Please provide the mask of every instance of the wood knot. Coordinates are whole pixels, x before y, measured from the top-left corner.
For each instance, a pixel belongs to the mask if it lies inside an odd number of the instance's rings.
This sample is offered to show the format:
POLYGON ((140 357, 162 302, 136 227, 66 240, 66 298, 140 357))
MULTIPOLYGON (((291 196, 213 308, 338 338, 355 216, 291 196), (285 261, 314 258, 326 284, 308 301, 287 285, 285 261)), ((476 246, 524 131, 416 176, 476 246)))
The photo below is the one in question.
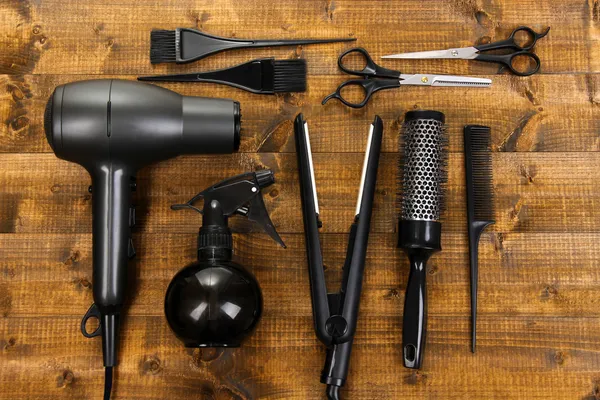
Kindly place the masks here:
POLYGON ((427 267, 427 271, 428 275, 435 275, 439 270, 440 269, 436 266, 438 265, 428 265, 427 267))
POLYGON ((77 250, 70 252, 70 254, 63 264, 68 267, 69 267, 79 262, 81 258, 81 253, 77 250))
POLYGON ((600 382, 594 382, 594 386, 592 390, 592 398, 589 400, 600 400, 600 382))
POLYGON ((561 351, 556 351, 553 356, 553 358, 554 362, 558 365, 563 365, 565 361, 566 357, 566 355, 561 351))
POLYGON ((420 383, 424 383, 427 379, 427 375, 417 370, 417 371, 414 372, 409 374, 410 375, 405 376, 405 383, 409 384, 410 385, 416 385, 420 383))
POLYGON ((219 358, 223 352, 223 349, 215 348, 202 348, 198 349, 195 349, 192 355, 192 364, 199 368, 203 364, 211 363, 219 358))
POLYGON ((104 24, 102 23, 98 24, 93 28, 93 30, 97 36, 98 35, 99 35, 102 30, 103 32, 104 28, 104 24))
POLYGON ((489 36, 482 36, 476 40, 476 45, 486 44, 491 43, 491 37, 489 36))
POLYGON ((78 282, 80 286, 86 289, 90 289, 92 286, 91 282, 85 277, 81 277, 78 282))
POLYGON ((34 35, 39 35, 41 32, 41 26, 37 25, 33 27, 32 31, 34 35))
POLYGON ((276 198, 279 194, 279 191, 276 189, 274 189, 269 192, 269 196, 272 198, 276 198))
POLYGON ((11 94, 14 101, 18 102, 22 101, 25 97, 25 95, 21 89, 16 85, 12 84, 8 84, 7 87, 7 91, 11 94))
POLYGON ((325 9, 326 17, 329 21, 333 21, 336 7, 335 2, 332 0, 328 0, 325 9))
POLYGON ((155 375, 159 374, 162 370, 161 362, 159 358, 155 356, 152 356, 143 361, 142 366, 142 371, 147 374, 155 375))
POLYGON ((2 345, 3 350, 7 350, 11 347, 14 347, 16 343, 16 339, 12 337, 8 339, 8 340, 4 342, 3 347, 2 345))
POLYGON ((74 382, 75 378, 73 373, 70 369, 65 369, 57 378, 57 386, 58 388, 62 388, 66 387, 70 385, 74 382))
POLYGON ((19 131, 23 129, 28 126, 30 121, 29 120, 26 116, 21 115, 15 118, 10 121, 10 126, 13 131, 19 131))
POLYGON ((387 299, 394 298, 398 298, 400 297, 400 293, 399 292, 396 288, 393 288, 388 291, 388 293, 383 297, 387 299))
POLYGON ((474 14, 474 16, 480 26, 486 27, 490 27, 493 23, 493 22, 490 16, 486 11, 482 10, 477 10, 474 14))
POLYGON ((55 184, 51 186, 50 191, 53 193, 58 193, 60 190, 62 186, 63 185, 57 184, 55 184))
POLYGON ((525 183, 529 184, 533 184, 534 182, 534 178, 536 174, 536 170, 535 166, 530 167, 522 165, 520 167, 520 172, 523 178, 525 178, 525 183))
POLYGON ((544 288, 541 296, 542 300, 549 300, 558 298, 559 293, 558 288, 554 285, 548 285, 544 287, 544 288))
POLYGON ((514 222, 518 222, 519 220, 519 215, 521 212, 523 208, 523 202, 521 198, 519 197, 513 208, 509 214, 510 219, 514 222))
POLYGON ((170 195, 179 195, 179 191, 174 187, 168 187, 166 190, 167 194, 170 195))

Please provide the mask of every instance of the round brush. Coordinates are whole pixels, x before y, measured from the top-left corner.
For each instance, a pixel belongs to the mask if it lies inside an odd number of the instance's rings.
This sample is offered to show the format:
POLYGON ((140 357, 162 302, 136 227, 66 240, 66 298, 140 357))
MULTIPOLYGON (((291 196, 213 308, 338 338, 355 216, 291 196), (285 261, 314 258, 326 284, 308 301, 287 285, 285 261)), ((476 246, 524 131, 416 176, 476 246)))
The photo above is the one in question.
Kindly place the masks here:
POLYGON ((402 132, 399 143, 400 162, 399 175, 399 226, 398 247, 403 249, 410 261, 410 269, 405 298, 403 322, 403 358, 405 367, 417 369, 421 366, 425 343, 427 316, 426 285, 426 264, 430 256, 441 249, 441 228, 440 217, 443 209, 445 185, 447 180, 446 166, 447 162, 447 140, 444 128, 445 117, 443 113, 435 111, 411 111, 406 114, 402 132))

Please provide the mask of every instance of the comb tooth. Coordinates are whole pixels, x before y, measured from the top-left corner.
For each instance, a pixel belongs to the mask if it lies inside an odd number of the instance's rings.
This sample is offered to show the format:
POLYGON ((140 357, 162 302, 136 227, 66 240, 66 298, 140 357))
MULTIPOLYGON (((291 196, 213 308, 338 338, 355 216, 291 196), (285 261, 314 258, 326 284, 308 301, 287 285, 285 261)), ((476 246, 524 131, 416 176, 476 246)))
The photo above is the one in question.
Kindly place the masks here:
POLYGON ((494 207, 494 199, 492 166, 491 151, 491 131, 489 127, 481 126, 469 126, 465 140, 467 141, 466 146, 471 149, 471 169, 472 173, 474 216, 476 221, 493 221, 495 212, 494 207))
POLYGON ((306 74, 307 70, 306 65, 306 61, 302 59, 298 59, 296 60, 281 60, 273 62, 273 91, 277 93, 288 92, 302 92, 306 91, 306 74))

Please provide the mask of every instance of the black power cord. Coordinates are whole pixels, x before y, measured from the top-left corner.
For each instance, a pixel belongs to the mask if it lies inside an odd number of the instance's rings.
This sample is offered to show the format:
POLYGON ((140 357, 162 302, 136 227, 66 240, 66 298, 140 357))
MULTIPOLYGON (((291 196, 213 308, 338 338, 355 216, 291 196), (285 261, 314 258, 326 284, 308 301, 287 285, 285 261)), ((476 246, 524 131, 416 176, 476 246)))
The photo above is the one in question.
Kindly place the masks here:
POLYGON ((104 396, 104 400, 110 400, 111 390, 112 390, 113 374, 113 367, 105 367, 105 375, 104 396))

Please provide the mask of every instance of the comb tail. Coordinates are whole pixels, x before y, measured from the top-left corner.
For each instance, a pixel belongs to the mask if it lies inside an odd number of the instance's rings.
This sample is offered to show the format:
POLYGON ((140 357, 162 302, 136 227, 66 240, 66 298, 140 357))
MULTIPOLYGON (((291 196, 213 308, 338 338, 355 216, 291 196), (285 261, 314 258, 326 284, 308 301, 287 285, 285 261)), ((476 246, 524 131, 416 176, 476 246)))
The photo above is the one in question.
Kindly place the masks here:
POLYGON ((470 266, 471 315, 471 350, 474 354, 476 350, 477 307, 478 285, 478 246, 481 234, 487 226, 493 223, 493 221, 474 221, 468 225, 469 246, 470 266))

